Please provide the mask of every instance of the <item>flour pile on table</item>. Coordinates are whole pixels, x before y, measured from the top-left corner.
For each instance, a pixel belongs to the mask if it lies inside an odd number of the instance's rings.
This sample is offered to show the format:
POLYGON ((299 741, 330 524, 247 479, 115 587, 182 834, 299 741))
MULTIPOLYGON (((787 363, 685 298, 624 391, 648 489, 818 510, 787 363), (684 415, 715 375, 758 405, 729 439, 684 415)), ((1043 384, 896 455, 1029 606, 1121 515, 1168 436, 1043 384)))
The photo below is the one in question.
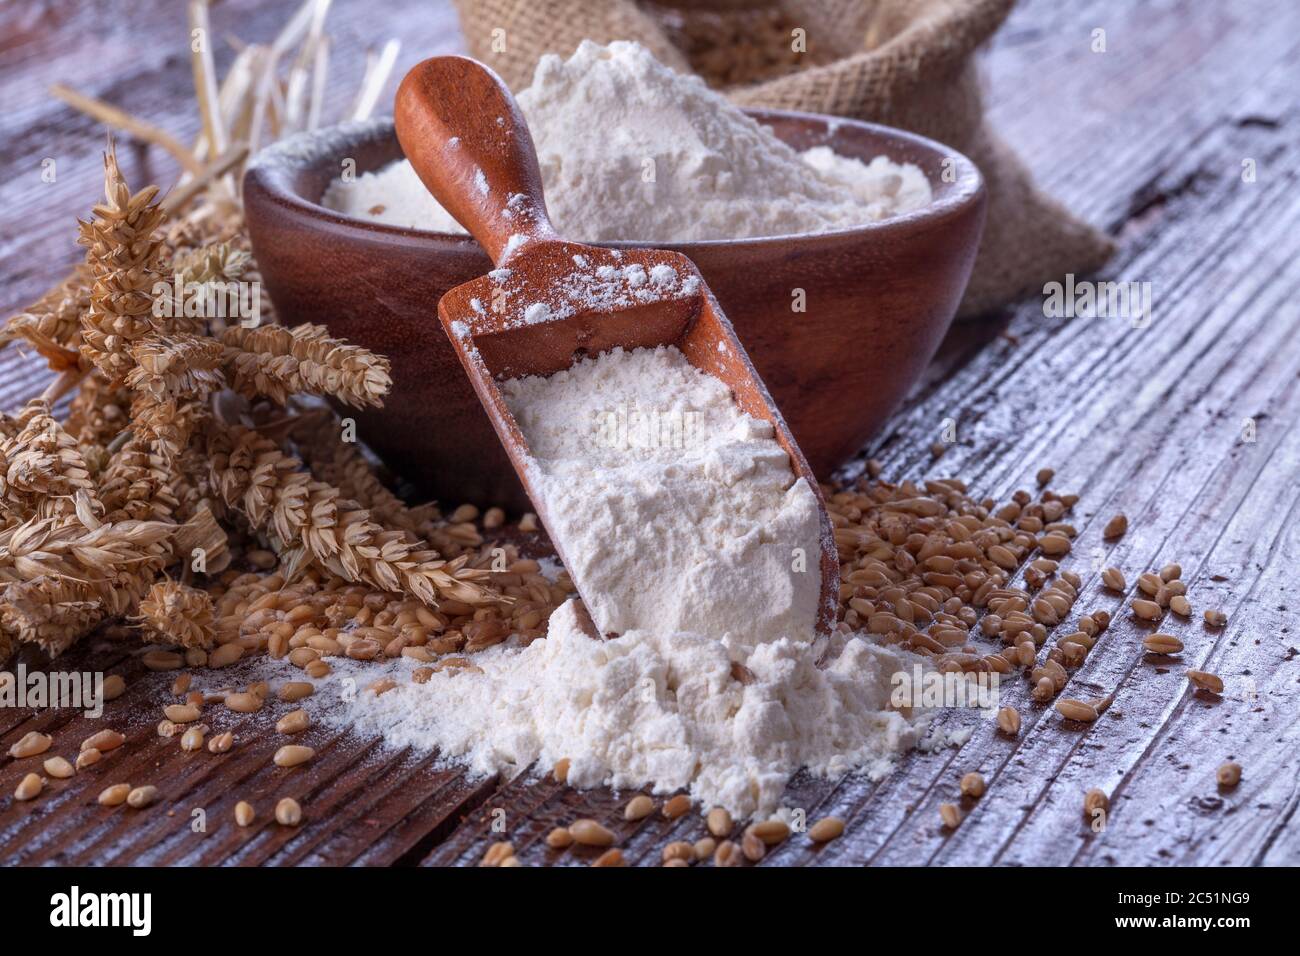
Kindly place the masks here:
MULTIPOLYGON (((583 631, 575 603, 569 601, 552 615, 547 636, 524 648, 503 645, 475 654, 471 661, 484 673, 440 671, 422 685, 409 680, 415 661, 396 660, 397 687, 378 696, 365 690, 352 702, 317 714, 321 722, 384 738, 393 746, 440 751, 444 757, 462 759, 474 772, 516 774, 534 765, 543 774, 565 757, 570 761, 567 782, 578 787, 650 788, 658 794, 684 789, 705 809, 721 805, 740 818, 776 812, 789 778, 803 766, 818 775, 833 776, 855 769, 877 778, 891 770, 891 757, 916 743, 925 726, 887 709, 893 673, 911 668, 910 656, 843 633, 816 640, 782 638, 759 645, 744 658, 748 674, 739 679, 732 665, 736 648, 703 633, 631 631, 614 640, 594 640, 583 631)), ((322 693, 303 702, 309 709, 328 704, 331 694, 322 693)), ((357 668, 360 679, 373 680, 375 670, 357 668)))
POLYGON ((820 600, 820 517, 814 492, 792 469, 770 426, 737 409, 725 384, 693 368, 675 347, 608 352, 549 377, 506 381, 501 388, 530 448, 529 476, 575 580, 592 603, 589 621, 576 600, 561 606, 551 617, 547 636, 525 647, 506 644, 474 655, 472 669, 437 671, 422 685, 405 677, 380 696, 368 691, 324 716, 327 721, 383 736, 392 744, 438 750, 482 773, 512 773, 569 760, 568 782, 577 786, 653 787, 659 793, 685 789, 706 807, 718 805, 744 816, 776 810, 789 777, 802 767, 830 775, 856 768, 883 774, 892 754, 916 741, 920 726, 888 708, 893 673, 911 668, 909 657, 843 632, 818 639, 813 630, 820 600))
MULTIPOLYGON (((533 83, 517 97, 536 145, 550 215, 559 232, 572 240, 673 242, 813 233, 856 226, 918 209, 931 201, 931 188, 920 168, 878 156, 868 164, 819 146, 800 154, 695 77, 676 74, 636 43, 616 42, 604 47, 586 40, 568 61, 551 54, 539 60, 533 83)), ((351 215, 406 227, 456 233, 465 232, 428 192, 405 160, 347 182, 336 180, 326 191, 322 204, 351 215)))

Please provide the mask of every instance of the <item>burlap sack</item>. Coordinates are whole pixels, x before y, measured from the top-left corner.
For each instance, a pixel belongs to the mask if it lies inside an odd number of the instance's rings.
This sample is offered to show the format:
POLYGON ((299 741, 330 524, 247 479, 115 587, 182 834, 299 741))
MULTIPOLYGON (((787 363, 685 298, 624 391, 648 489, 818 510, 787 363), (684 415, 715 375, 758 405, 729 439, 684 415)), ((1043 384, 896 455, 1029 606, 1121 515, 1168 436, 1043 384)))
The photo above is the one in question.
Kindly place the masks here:
POLYGON ((974 52, 1003 22, 1015 0, 640 0, 455 0, 470 53, 495 68, 514 90, 529 85, 537 59, 549 51, 568 56, 583 38, 604 42, 631 38, 648 47, 661 61, 679 70, 695 70, 739 105, 799 110, 845 116, 901 127, 943 142, 971 157, 985 175, 989 196, 987 227, 959 316, 975 316, 1010 303, 1068 272, 1083 274, 1097 269, 1113 251, 1113 243, 1037 189, 1023 164, 986 124, 974 52), (800 29, 804 43, 795 50, 800 29))

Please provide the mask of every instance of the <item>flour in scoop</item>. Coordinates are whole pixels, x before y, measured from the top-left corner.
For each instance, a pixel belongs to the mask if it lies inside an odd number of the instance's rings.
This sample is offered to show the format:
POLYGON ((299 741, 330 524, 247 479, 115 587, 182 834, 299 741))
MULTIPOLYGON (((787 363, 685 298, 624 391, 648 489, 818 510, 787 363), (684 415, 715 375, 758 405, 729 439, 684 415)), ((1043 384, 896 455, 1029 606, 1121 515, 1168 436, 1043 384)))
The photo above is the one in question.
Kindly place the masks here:
POLYGON ((626 351, 618 348, 547 377, 530 377, 502 382, 501 391, 525 438, 529 450, 528 478, 545 505, 548 531, 559 546, 571 576, 588 599, 591 618, 602 635, 642 628, 666 633, 688 629, 743 646, 811 631, 820 599, 820 513, 814 491, 805 479, 797 479, 770 423, 741 412, 724 382, 691 366, 675 347, 626 351))
MULTIPOLYGON (((698 79, 673 72, 635 42, 613 42, 606 47, 586 40, 567 61, 553 54, 540 59, 532 85, 517 96, 536 145, 550 216, 561 234, 579 241, 673 242, 814 233, 847 228, 905 213, 931 202, 931 185, 918 167, 877 157, 867 164, 820 146, 800 154, 698 79)), ((347 182, 337 180, 326 190, 322 204, 346 214, 411 228, 458 233, 465 231, 431 196, 405 160, 347 182)))

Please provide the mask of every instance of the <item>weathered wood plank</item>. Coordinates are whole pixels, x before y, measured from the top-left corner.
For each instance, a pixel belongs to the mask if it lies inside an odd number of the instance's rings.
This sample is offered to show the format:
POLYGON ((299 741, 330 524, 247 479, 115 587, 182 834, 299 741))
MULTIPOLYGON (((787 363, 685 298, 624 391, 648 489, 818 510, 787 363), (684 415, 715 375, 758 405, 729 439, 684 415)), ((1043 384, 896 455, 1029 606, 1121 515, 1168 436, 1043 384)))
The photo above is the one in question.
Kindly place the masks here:
POLYGON ((0 860, 8 864, 275 864, 364 862, 388 865, 419 849, 424 841, 446 830, 494 789, 492 780, 470 780, 459 770, 438 769, 430 756, 396 753, 346 733, 313 728, 294 740, 316 748, 317 756, 308 767, 286 769, 273 766, 272 755, 287 740, 274 731, 274 722, 288 707, 272 704, 255 715, 234 714, 220 707, 206 707, 203 718, 212 735, 230 729, 236 736, 235 748, 226 755, 182 752, 178 738, 162 739, 155 733, 164 703, 178 699, 167 692, 174 675, 149 673, 139 664, 138 647, 98 649, 86 646, 59 660, 60 669, 94 669, 118 659, 112 670, 128 679, 128 693, 107 705, 102 719, 90 719, 70 710, 5 711, 0 753, 31 729, 51 734, 56 742, 47 755, 20 761, 0 756, 0 860), (52 780, 37 804, 19 804, 8 796, 25 772, 39 771, 43 757, 58 754, 74 761, 81 740, 107 725, 126 733, 127 742, 96 765, 67 780, 52 780), (158 803, 150 811, 98 807, 95 799, 105 786, 122 783, 157 785, 158 803), (300 801, 305 823, 293 830, 276 825, 272 816, 275 802, 286 795, 300 801), (239 799, 251 802, 259 814, 251 828, 236 827, 232 810, 239 799))
MULTIPOLYGON (((960 475, 981 492, 1003 497, 1045 464, 1057 468, 1056 486, 1086 493, 1071 519, 1081 531, 1071 563, 1086 579, 1077 610, 1111 608, 1117 618, 1066 693, 1118 691, 1113 711, 1090 729, 1063 727, 1055 711, 1030 704, 1019 680, 1002 688, 1026 716, 1021 737, 1011 742, 970 713, 949 718, 975 730, 963 747, 910 756, 884 781, 795 779, 789 799, 812 819, 831 812, 851 820, 847 836, 816 851, 800 836, 768 855, 773 864, 1297 863, 1296 658, 1290 578, 1300 546, 1295 474, 1300 473, 1300 357, 1293 346, 1300 319, 1292 303, 1300 283, 1295 164, 1298 133, 1291 66, 1300 50, 1300 11, 1270 0, 1189 10, 1188 3, 1059 5, 1033 0, 1017 10, 989 52, 991 116, 1049 189, 1126 241, 1109 275, 1154 284, 1155 320, 1146 330, 1114 320, 1050 319, 1031 301, 1003 320, 958 328, 913 398, 871 450, 891 476, 960 475), (1128 577, 1169 560, 1181 560, 1196 612, 1215 605, 1231 615, 1226 630, 1165 623, 1189 643, 1183 662, 1161 667, 1137 653, 1143 628, 1128 620, 1119 597, 1098 589, 1096 561, 1122 566, 1128 577), (939 829, 936 805, 955 798, 957 778, 971 768, 986 774, 990 790, 953 834, 939 829), (1093 835, 1080 813, 1082 790, 1098 783, 1115 792, 1108 828, 1093 835), (1187 692, 1181 672, 1193 663, 1223 673, 1231 693, 1220 702, 1187 692), (1237 791, 1217 792, 1212 770, 1230 754, 1247 768, 1237 791), (958 442, 936 463, 927 450, 949 416, 958 422, 958 442), (1133 527, 1119 543, 1101 542, 1100 525, 1122 509, 1133 527), (1090 52, 1090 30, 1108 30, 1108 53, 1090 52), (1256 444, 1238 441, 1246 416, 1260 424, 1256 444), (1259 163, 1258 183, 1240 182, 1240 161, 1259 163), (1252 679, 1259 699, 1247 703, 1234 693, 1252 679)), ((159 696, 140 674, 118 712, 131 712, 129 745, 84 779, 55 782, 36 808, 16 807, 8 796, 22 769, 0 757, 0 859, 17 862, 348 863, 474 864, 491 840, 509 838, 526 864, 589 863, 594 851, 551 852, 542 840, 551 827, 588 815, 608 823, 630 861, 655 864, 666 841, 703 835, 700 818, 621 820, 628 793, 574 792, 547 780, 477 781, 436 769, 427 756, 383 750, 373 742, 314 730, 320 755, 310 771, 283 771, 268 764, 276 741, 254 734, 213 771, 211 754, 185 755, 152 737, 159 696), (175 817, 103 811, 92 800, 115 773, 160 783, 175 817), (299 794, 307 820, 297 832, 267 824, 274 798, 299 794), (232 804, 248 794, 258 806, 260 820, 247 833, 232 826, 232 804), (188 810, 208 811, 208 834, 191 833, 188 810)), ((24 222, 21 249, 0 239, 0 294, 41 292, 70 234, 50 221, 50 210, 80 211, 98 176, 98 135, 33 97, 0 119, 0 131, 22 147, 0 159, 0 200, 49 139, 74 151, 66 197, 24 190, 5 220, 24 222)), ((155 49, 129 63, 107 40, 95 95, 138 97, 163 124, 192 136, 194 119, 172 91, 188 88, 188 62, 176 53, 155 49)), ((63 713, 20 718, 0 712, 0 750, 31 726, 51 727, 62 751, 90 731, 84 719, 63 713)), ((404 2, 382 15, 342 2, 332 25, 373 40, 417 5, 404 2)), ((404 33, 411 59, 455 43, 443 5, 404 33)), ((228 0, 241 34, 253 38, 284 18, 284 5, 228 0)), ((0 398, 31 392, 28 368, 0 352, 0 398)), ((54 45, 41 22, 5 43, 33 63, 54 45)), ((60 27, 89 15, 72 3, 38 5, 60 27)), ((60 80, 84 67, 67 62, 60 80)))

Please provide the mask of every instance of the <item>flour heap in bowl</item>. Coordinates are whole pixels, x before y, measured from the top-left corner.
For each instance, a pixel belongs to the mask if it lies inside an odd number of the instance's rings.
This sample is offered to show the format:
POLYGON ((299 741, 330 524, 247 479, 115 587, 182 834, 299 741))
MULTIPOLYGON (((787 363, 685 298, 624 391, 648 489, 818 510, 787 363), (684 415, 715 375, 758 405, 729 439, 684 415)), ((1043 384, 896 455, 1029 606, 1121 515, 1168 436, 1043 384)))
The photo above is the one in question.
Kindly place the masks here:
MULTIPOLYGON (((636 43, 619 41, 603 46, 586 40, 567 61, 553 54, 540 59, 532 84, 517 97, 536 145, 550 216, 561 235, 588 242, 621 240, 664 243, 816 233, 852 227, 909 212, 931 202, 931 187, 920 168, 878 156, 867 164, 819 145, 800 154, 696 77, 677 74, 636 43)), ((335 180, 322 198, 323 205, 347 214, 404 227, 463 234, 465 230, 433 199, 405 159, 350 182, 335 180)))
POLYGON ((921 725, 888 708, 893 675, 912 666, 910 653, 879 647, 843 628, 820 638, 814 630, 820 595, 820 520, 814 491, 794 473, 770 426, 737 409, 725 384, 692 367, 675 347, 606 352, 549 377, 504 381, 502 390, 530 448, 529 477, 587 599, 598 636, 574 599, 555 610, 545 636, 524 647, 512 642, 475 654, 472 668, 434 670, 423 684, 403 679, 380 696, 367 692, 324 716, 327 721, 465 762, 475 772, 507 774, 568 762, 567 781, 574 786, 648 787, 663 793, 685 790, 704 807, 721 806, 742 817, 776 811, 789 778, 802 767, 827 776, 855 769, 883 775, 893 754, 916 741, 921 725))

